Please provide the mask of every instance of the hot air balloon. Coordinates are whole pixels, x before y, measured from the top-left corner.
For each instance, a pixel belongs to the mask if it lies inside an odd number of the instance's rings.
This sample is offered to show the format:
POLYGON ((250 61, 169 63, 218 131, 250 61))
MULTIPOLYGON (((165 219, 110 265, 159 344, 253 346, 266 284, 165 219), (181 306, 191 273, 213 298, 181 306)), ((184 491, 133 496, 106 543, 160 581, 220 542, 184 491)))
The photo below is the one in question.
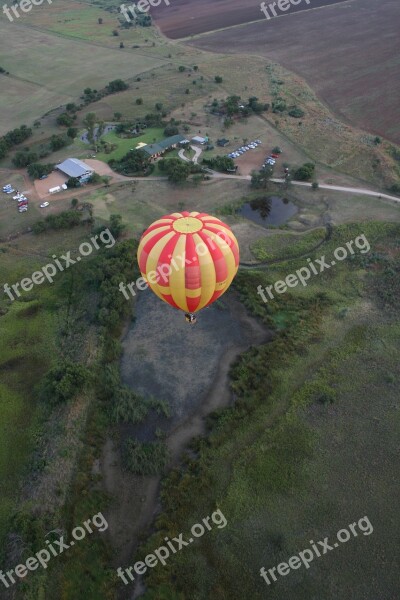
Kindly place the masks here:
POLYGON ((175 308, 185 312, 186 320, 193 325, 196 321, 195 313, 215 302, 230 286, 237 272, 239 264, 239 248, 237 240, 229 227, 217 218, 204 213, 184 212, 167 215, 156 221, 145 231, 140 240, 137 257, 140 270, 152 291, 161 299, 175 308))

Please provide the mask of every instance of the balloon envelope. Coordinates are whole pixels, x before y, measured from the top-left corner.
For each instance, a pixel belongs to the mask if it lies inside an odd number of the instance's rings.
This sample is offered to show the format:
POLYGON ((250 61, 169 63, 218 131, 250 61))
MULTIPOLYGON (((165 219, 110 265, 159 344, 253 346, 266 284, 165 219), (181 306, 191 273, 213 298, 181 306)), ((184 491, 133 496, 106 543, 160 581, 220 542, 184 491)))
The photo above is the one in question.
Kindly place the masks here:
POLYGON ((239 248, 237 240, 229 227, 217 218, 204 213, 194 212, 182 212, 164 216, 155 222, 144 232, 139 245, 137 257, 141 273, 157 296, 175 308, 192 313, 196 312, 216 301, 230 286, 237 272, 239 264, 239 248))

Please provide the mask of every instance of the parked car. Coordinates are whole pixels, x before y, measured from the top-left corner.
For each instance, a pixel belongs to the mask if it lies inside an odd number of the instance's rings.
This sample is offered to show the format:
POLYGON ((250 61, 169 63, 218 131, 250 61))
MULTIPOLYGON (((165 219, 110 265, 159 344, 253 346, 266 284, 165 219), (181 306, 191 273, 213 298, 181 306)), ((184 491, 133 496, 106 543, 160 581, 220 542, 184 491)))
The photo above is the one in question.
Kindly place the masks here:
POLYGON ((272 157, 276 159, 279 158, 279 154, 275 153, 274 153, 270 155, 272 156, 272 157))
POLYGON ((20 208, 19 207, 18 212, 23 213, 21 212, 26 212, 28 209, 28 207, 26 206, 24 206, 20 208))
POLYGON ((9 189, 5 192, 8 194, 14 193, 16 191, 12 188, 9 189))
POLYGON ((47 202, 42 202, 44 203, 40 204, 40 208, 44 208, 48 206, 49 206, 49 202, 45 201, 47 202))
POLYGON ((46 179, 48 176, 49 175, 45 174, 43 175, 38 179, 42 180, 46 179))

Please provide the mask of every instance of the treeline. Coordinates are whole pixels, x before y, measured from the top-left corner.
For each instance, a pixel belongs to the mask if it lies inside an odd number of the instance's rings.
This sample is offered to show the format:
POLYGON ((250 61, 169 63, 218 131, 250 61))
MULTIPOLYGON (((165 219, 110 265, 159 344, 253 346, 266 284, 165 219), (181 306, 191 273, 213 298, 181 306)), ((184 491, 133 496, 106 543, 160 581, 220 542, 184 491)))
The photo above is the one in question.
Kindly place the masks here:
POLYGON ((10 131, 3 136, 0 140, 0 159, 4 158, 14 146, 19 145, 27 139, 32 135, 32 129, 26 126, 25 124, 20 127, 10 131))
POLYGON ((117 80, 110 81, 104 89, 98 90, 90 88, 85 88, 81 97, 80 97, 83 102, 83 104, 80 108, 94 102, 100 100, 106 96, 123 91, 127 90, 130 86, 126 82, 121 79, 115 79, 117 80))
POLYGON ((235 165, 234 160, 226 156, 218 156, 210 158, 203 158, 202 163, 206 165, 210 168, 220 172, 226 172, 231 170, 235 170, 235 165))
POLYGON ((151 161, 149 156, 142 150, 131 150, 123 157, 120 160, 112 159, 108 163, 112 169, 125 175, 136 176, 143 176, 151 174, 154 169, 154 165, 151 161))
MULTIPOLYGON (((52 153, 70 144, 72 140, 64 135, 52 135, 49 142, 40 146, 38 150, 30 151, 28 149, 17 151, 12 160, 13 163, 16 167, 21 168, 32 166, 33 171, 38 168, 37 161, 48 156, 52 153)), ((45 174, 49 171, 47 171, 41 174, 45 174)))
POLYGON ((49 230, 54 230, 69 229, 88 221, 82 221, 82 213, 72 210, 68 210, 70 211, 65 211, 57 215, 49 215, 43 220, 37 221, 32 227, 33 233, 38 234, 42 233, 49 230))
POLYGON ((55 167, 55 163, 44 164, 33 162, 28 165, 27 171, 30 177, 34 179, 38 179, 45 175, 49 174, 55 167))
POLYGON ((219 115, 224 114, 229 117, 236 116, 241 116, 245 117, 254 114, 260 114, 269 110, 269 104, 260 102, 257 96, 252 96, 246 101, 242 100, 241 96, 235 95, 233 95, 224 100, 214 99, 211 105, 211 112, 219 115))

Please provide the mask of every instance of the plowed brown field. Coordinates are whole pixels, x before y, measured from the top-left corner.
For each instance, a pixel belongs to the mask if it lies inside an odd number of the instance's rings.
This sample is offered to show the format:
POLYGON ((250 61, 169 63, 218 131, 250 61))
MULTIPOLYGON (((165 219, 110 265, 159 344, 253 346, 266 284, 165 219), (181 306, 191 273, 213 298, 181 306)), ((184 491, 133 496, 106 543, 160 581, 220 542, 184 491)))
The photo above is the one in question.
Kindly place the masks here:
MULTIPOLYGON (((157 23, 165 35, 173 39, 177 39, 236 25, 266 19, 260 8, 261 0, 170 0, 169 6, 163 1, 158 9, 151 9, 157 23)), ((340 3, 347 0, 310 0, 310 5, 303 0, 297 6, 291 5, 289 11, 281 12, 276 8, 277 13, 282 15, 340 3)), ((273 0, 267 0, 265 4, 270 5, 273 0)))
MULTIPOLYGON (((280 17, 209 33, 188 42, 201 48, 217 52, 258 54, 276 61, 304 78, 326 104, 343 119, 366 130, 400 143, 400 0, 351 0, 312 10, 306 10, 296 14, 288 13, 280 17)), ((251 0, 243 9, 243 2, 234 0, 173 0, 173 6, 163 8, 159 15, 159 23, 165 34, 175 37, 228 26, 258 18, 259 1, 251 0)), ((311 0, 314 8, 327 2, 311 0)))

